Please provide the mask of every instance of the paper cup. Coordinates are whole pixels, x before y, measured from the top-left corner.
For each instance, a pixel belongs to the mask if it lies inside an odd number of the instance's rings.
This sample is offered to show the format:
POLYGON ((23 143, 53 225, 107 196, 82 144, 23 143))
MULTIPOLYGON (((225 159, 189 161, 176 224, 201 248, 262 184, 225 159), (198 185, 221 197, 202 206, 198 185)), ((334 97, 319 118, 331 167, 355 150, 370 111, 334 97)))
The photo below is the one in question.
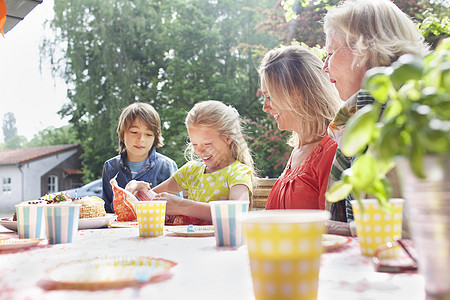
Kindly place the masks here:
POLYGON ((166 207, 166 201, 140 201, 136 203, 136 209, 137 217, 139 228, 139 235, 142 237, 151 237, 162 236, 164 233, 164 226, 166 207))
POLYGON ((44 209, 43 205, 35 204, 20 204, 15 206, 17 219, 17 229, 19 238, 46 238, 45 222, 44 217, 44 209))
POLYGON ((255 300, 278 300, 317 299, 318 279, 320 264, 320 257, 323 251, 322 240, 322 235, 326 230, 325 223, 330 217, 330 213, 324 210, 274 210, 258 212, 250 212, 242 219, 243 228, 249 255, 255 300))
POLYGON ((217 246, 225 246, 238 247, 242 245, 244 241, 240 217, 247 212, 249 208, 249 201, 227 200, 222 201, 213 201, 209 202, 214 228, 215 237, 217 246))
MULTIPOLYGON (((376 199, 363 199, 362 202, 364 207, 364 211, 362 211, 358 201, 353 199, 351 202, 355 219, 358 239, 362 254, 368 256, 373 256, 379 247, 387 243, 395 240, 401 238, 402 234, 402 211, 404 199, 396 198, 394 199, 390 199, 389 202, 393 208, 391 212, 382 210, 376 199)), ((398 256, 400 249, 394 248, 384 252, 383 258, 394 258, 398 256)))
POLYGON ((72 243, 78 231, 79 216, 80 212, 80 204, 69 204, 65 205, 61 204, 50 204, 44 206, 44 213, 46 222, 46 226, 47 238, 49 240, 49 244, 72 243))

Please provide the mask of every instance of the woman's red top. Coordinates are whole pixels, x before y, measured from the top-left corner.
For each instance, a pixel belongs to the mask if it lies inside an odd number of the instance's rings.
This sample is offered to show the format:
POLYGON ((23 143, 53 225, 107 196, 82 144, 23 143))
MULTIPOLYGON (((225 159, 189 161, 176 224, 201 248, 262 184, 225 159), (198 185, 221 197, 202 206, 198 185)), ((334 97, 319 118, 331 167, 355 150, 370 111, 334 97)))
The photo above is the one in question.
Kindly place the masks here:
POLYGON ((337 144, 327 135, 321 141, 311 152, 302 163, 302 164, 293 170, 290 168, 291 164, 291 158, 290 158, 284 171, 274 185, 268 197, 266 204, 266 210, 275 209, 325 209, 325 194, 332 163, 337 149, 337 144))

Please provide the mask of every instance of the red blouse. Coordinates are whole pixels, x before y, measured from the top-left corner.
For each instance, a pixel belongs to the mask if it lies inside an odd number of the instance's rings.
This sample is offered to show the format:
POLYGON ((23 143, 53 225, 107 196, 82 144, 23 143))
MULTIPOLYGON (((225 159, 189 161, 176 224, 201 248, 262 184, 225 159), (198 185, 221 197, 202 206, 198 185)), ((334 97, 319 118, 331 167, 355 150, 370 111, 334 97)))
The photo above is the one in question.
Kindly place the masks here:
POLYGON ((290 158, 284 171, 275 183, 268 197, 265 210, 274 209, 325 209, 325 194, 332 163, 337 149, 337 144, 327 135, 321 141, 311 152, 301 164, 301 165, 291 171, 291 158, 290 158))

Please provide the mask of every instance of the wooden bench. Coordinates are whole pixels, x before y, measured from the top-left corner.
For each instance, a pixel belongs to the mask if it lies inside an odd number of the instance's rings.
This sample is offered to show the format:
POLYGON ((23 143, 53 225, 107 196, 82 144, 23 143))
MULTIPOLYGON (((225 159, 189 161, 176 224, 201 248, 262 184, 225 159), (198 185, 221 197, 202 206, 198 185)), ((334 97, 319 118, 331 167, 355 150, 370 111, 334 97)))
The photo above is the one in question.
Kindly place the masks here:
POLYGON ((269 195, 272 188, 277 179, 278 178, 256 178, 253 189, 253 195, 252 199, 251 210, 261 210, 265 209, 266 204, 268 196, 269 195))
MULTIPOLYGON (((273 186, 277 179, 278 178, 256 178, 253 189, 253 194, 251 202, 251 210, 261 210, 265 209, 267 199, 273 186)), ((188 190, 183 190, 183 198, 188 199, 188 190)))

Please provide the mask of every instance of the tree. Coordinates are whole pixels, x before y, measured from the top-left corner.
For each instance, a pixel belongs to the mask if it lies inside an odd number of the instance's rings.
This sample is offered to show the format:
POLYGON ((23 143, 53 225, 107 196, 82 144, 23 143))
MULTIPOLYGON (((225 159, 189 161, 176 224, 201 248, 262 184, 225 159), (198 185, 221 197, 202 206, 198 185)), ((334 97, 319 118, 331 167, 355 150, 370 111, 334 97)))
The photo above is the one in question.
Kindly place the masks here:
MULTIPOLYGON (((293 41, 303 42, 312 47, 317 45, 324 46, 325 40, 321 21, 329 9, 338 4, 339 0, 294 0, 288 1, 280 0, 271 9, 259 10, 262 14, 266 16, 265 20, 257 26, 258 30, 267 32, 279 38, 280 43, 289 44, 293 41)), ((421 32, 432 46, 434 48, 439 40, 449 36, 449 24, 448 17, 450 13, 450 6, 443 1, 415 0, 392 0, 399 8, 413 19, 417 24, 421 24, 421 32)))
POLYGON ((117 138, 115 131, 120 112, 128 104, 135 101, 149 102, 156 108, 163 122, 165 145, 160 151, 176 160, 179 166, 184 163, 183 151, 187 136, 184 121, 187 111, 199 100, 216 99, 235 106, 244 118, 251 118, 257 122, 266 115, 261 111, 261 101, 256 95, 259 83, 256 67, 258 62, 252 47, 245 49, 238 46, 245 42, 270 48, 277 44, 277 39, 255 31, 254 26, 260 22, 262 17, 247 7, 268 7, 271 0, 175 1, 132 0, 87 0, 81 1, 61 0, 55 2, 55 18, 49 25, 56 34, 56 38, 45 41, 42 47, 42 57, 50 57, 55 73, 60 73, 71 88, 68 93, 69 103, 60 110, 61 116, 69 116, 84 150, 83 159, 85 177, 94 178, 100 176, 104 161, 116 154, 117 138))
POLYGON ((3 126, 2 125, 4 141, 6 143, 8 140, 16 136, 17 136, 16 119, 13 113, 12 112, 4 113, 3 126))
POLYGON ((12 149, 23 148, 27 141, 26 137, 25 137, 21 135, 17 135, 13 137, 8 139, 3 145, 0 145, 0 149, 12 149))
POLYGON ((79 144, 80 142, 77 137, 77 133, 73 130, 73 125, 67 125, 59 128, 49 127, 43 130, 39 131, 39 133, 34 135, 34 137, 28 142, 25 145, 26 148, 31 147, 36 147, 52 145, 71 144, 79 144))

